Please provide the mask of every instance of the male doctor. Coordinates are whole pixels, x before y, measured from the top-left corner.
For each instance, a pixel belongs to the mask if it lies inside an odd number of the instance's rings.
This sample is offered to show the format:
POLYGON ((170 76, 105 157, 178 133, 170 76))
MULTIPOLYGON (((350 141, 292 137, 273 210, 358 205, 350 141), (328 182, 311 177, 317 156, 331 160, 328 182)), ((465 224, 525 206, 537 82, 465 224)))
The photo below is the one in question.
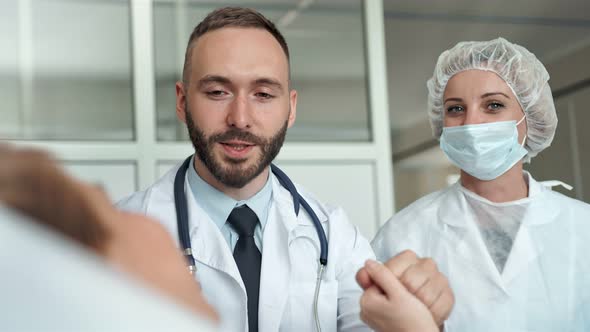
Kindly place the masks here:
MULTIPOLYGON (((292 195, 271 171, 269 165, 279 152, 288 129, 295 122, 297 93, 290 88, 289 51, 284 38, 271 22, 255 10, 239 8, 221 8, 210 13, 192 32, 186 51, 182 82, 176 83, 176 115, 186 125, 196 152, 188 165, 184 187, 188 209, 188 230, 192 254, 196 262, 196 279, 200 282, 204 295, 221 316, 221 331, 313 331, 317 329, 314 314, 318 314, 319 326, 323 331, 368 330, 359 315, 362 290, 355 281, 355 273, 374 255, 368 242, 354 226, 349 223, 343 210, 325 205, 297 185, 297 189, 317 215, 328 239, 328 262, 322 278, 316 310, 314 304, 320 249, 318 234, 308 213, 303 208, 296 216, 292 195)), ((180 165, 175 167, 148 189, 134 194, 119 203, 120 208, 141 212, 154 217, 176 238, 178 233, 174 194, 174 181, 180 165)), ((404 310, 430 313, 425 307, 438 308, 439 312, 423 319, 447 316, 453 303, 435 306, 425 300, 450 292, 447 285, 427 282, 440 274, 437 270, 422 268, 419 258, 411 264, 402 263, 409 271, 400 281, 409 289, 407 284, 418 279, 424 281, 420 293, 402 289, 410 300, 403 302, 404 310)))

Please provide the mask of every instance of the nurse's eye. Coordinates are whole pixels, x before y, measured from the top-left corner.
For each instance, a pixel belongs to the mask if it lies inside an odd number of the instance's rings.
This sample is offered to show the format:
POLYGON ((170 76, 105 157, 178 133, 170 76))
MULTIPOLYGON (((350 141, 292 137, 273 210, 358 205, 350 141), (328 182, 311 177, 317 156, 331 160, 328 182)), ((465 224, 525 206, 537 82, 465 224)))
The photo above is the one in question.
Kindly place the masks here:
POLYGON ((462 106, 458 105, 455 105, 447 107, 446 112, 447 114, 452 115, 461 114, 459 113, 464 112, 464 108, 462 106))
POLYGON ((505 107, 504 104, 497 102, 493 101, 495 102, 490 102, 488 105, 488 109, 493 111, 497 111, 505 107))

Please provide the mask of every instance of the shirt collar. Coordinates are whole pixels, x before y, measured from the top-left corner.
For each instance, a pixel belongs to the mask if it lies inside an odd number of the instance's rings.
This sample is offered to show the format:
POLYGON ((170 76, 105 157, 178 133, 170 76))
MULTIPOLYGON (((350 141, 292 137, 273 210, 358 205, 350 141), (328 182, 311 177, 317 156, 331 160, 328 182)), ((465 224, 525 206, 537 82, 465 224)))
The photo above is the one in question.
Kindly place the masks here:
POLYGON ((202 179, 194 169, 194 155, 192 156, 187 175, 188 182, 193 195, 203 209, 215 224, 221 229, 225 224, 229 215, 234 208, 246 204, 255 212, 260 222, 263 230, 268 217, 270 204, 272 196, 272 184, 269 176, 263 188, 253 196, 245 200, 236 200, 228 196, 215 188, 202 179))

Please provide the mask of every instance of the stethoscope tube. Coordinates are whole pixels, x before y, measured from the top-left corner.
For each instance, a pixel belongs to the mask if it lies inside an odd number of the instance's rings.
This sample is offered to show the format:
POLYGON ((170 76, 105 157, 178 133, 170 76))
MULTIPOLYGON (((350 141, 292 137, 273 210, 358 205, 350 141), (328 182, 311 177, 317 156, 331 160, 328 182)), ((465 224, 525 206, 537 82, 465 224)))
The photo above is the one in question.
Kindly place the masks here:
POLYGON ((304 198, 301 197, 298 193, 295 186, 286 174, 275 165, 271 163, 271 170, 283 187, 287 189, 293 197, 293 201, 295 213, 298 217, 299 211, 299 205, 301 205, 311 218, 313 222, 320 241, 320 264, 326 266, 328 259, 328 244, 326 235, 319 219, 311 207, 304 198))
POLYGON ((177 229, 180 243, 183 249, 182 251, 187 260, 188 268, 190 273, 193 274, 196 269, 194 256, 192 254, 190 239, 188 216, 188 209, 186 197, 184 190, 184 185, 186 176, 186 172, 190 163, 191 157, 188 157, 183 163, 176 174, 174 184, 174 193, 175 207, 177 219, 177 229))
POLYGON ((289 191, 293 198, 295 214, 298 215, 299 211, 299 205, 301 205, 311 218, 313 222, 320 241, 320 259, 319 257, 320 265, 318 271, 314 296, 313 306, 315 323, 317 332, 321 332, 321 326, 319 318, 318 302, 321 283, 325 269, 327 265, 328 244, 324 229, 323 228, 319 219, 309 204, 298 193, 295 186, 286 174, 275 165, 271 163, 271 170, 283 187, 284 187, 289 191))

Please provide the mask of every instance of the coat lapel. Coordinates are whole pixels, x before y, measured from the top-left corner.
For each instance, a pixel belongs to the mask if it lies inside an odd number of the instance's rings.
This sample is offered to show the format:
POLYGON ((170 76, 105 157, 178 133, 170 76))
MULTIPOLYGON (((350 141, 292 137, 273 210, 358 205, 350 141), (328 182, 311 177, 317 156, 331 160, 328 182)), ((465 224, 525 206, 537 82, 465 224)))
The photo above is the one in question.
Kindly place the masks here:
POLYGON ((210 219, 201 207, 197 203, 192 192, 188 186, 188 179, 185 185, 185 191, 188 202, 189 222, 189 227, 191 238, 191 245, 194 258, 199 262, 212 268, 229 275, 235 282, 239 284, 245 295, 245 288, 238 269, 229 246, 216 225, 210 219))
POLYGON ((293 209, 292 199, 288 191, 281 187, 273 176, 273 197, 266 226, 263 235, 264 251, 263 249, 260 288, 259 317, 259 331, 278 331, 289 293, 290 271, 289 241, 292 230, 297 226, 297 218, 293 209))

